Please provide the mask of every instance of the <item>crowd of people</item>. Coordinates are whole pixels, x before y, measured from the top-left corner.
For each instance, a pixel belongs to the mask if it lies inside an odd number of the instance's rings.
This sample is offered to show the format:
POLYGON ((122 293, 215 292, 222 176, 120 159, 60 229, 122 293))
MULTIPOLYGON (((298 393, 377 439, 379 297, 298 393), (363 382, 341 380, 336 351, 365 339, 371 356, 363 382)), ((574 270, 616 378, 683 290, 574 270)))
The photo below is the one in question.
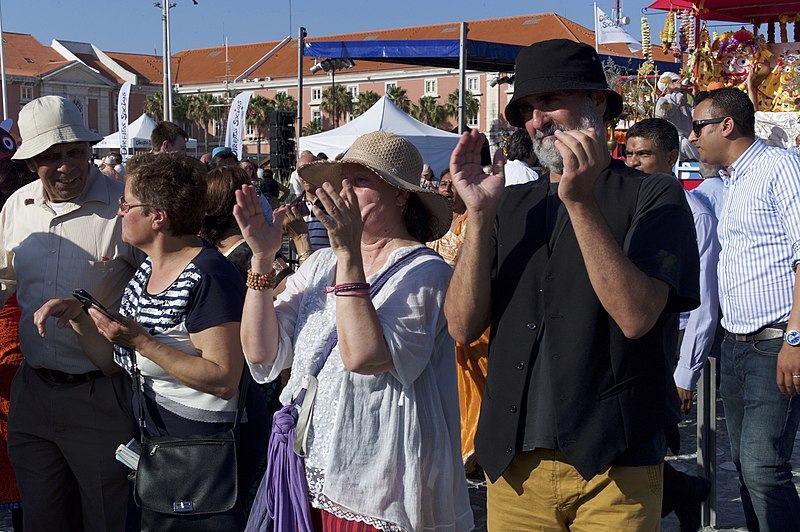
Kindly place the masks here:
MULTIPOLYGON (((674 511, 683 530, 697 530, 709 480, 680 473, 664 462, 666 451, 679 452, 677 422, 691 411, 699 374, 708 356, 720 356, 722 397, 748 530, 793 530, 800 521, 800 505, 789 462, 800 419, 800 298, 795 268, 800 260, 800 158, 795 151, 769 147, 754 135, 754 106, 744 91, 723 88, 695 94, 689 106, 676 76, 663 77, 661 114, 628 128, 623 161, 612 158, 605 138, 606 124, 621 114, 623 98, 608 86, 595 49, 573 41, 552 40, 525 47, 516 60, 514 94, 504 111, 507 122, 517 128, 487 173, 484 135, 465 132, 439 177, 406 138, 381 131, 365 134, 335 160, 303 151, 287 188, 265 167, 221 147, 198 159, 186 156, 186 132, 166 121, 153 130, 152 151, 128 159, 109 153, 98 167, 90 163, 91 145, 102 139, 84 126, 78 107, 64 97, 46 95, 25 105, 17 118, 22 144, 0 161, 0 300, 0 408, 9 413, 0 423, 0 506, 13 509, 15 531, 165 530, 164 514, 138 504, 128 467, 114 457, 117 446, 146 437, 195 438, 237 428, 237 517, 245 530, 462 531, 474 528, 467 478, 486 478, 488 530, 659 530, 662 516, 674 511), (679 156, 698 157, 705 180, 696 191, 686 192, 672 173, 679 156), (80 288, 109 309, 71 297, 80 288)), ((201 531, 209 515, 188 512, 190 529, 201 531)))

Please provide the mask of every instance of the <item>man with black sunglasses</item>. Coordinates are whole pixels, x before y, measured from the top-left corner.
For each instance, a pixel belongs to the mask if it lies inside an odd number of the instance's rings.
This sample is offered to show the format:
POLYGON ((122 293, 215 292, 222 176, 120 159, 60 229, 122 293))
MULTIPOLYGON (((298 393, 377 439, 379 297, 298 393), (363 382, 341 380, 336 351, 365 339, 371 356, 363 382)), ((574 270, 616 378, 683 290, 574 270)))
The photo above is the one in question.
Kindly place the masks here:
POLYGON ((754 135, 754 107, 745 93, 736 89, 720 89, 698 95, 690 141, 696 145, 704 163, 727 165, 730 175, 727 185, 728 191, 718 229, 721 247, 718 269, 723 328, 727 331, 721 349, 721 394, 724 404, 732 457, 740 476, 740 487, 747 526, 751 530, 794 530, 800 520, 800 500, 792 480, 791 456, 800 418, 800 293, 797 286, 797 266, 800 261, 800 156, 782 149, 769 147, 754 135))

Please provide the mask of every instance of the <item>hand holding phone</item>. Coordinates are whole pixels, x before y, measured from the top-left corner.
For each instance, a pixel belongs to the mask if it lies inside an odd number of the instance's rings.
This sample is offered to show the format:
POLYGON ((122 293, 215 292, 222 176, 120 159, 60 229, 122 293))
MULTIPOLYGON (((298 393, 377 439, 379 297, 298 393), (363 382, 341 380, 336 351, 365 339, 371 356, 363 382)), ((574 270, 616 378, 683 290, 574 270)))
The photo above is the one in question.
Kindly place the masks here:
POLYGON ((72 291, 72 296, 82 303, 84 312, 88 312, 89 307, 93 307, 110 319, 119 322, 119 320, 103 305, 95 298, 84 289, 77 289, 72 291))

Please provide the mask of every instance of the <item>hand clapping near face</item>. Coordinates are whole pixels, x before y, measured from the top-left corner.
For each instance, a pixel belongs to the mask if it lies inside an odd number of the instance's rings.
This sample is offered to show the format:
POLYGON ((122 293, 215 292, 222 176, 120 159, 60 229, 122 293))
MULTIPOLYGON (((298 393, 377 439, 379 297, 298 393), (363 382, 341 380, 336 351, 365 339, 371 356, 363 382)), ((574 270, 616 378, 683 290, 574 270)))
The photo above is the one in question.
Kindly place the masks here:
POLYGON ((563 172, 560 179, 558 192, 560 197, 565 203, 590 201, 593 197, 593 190, 595 181, 604 168, 608 166, 610 158, 606 141, 593 127, 585 130, 554 131, 556 138, 555 146, 563 158, 563 172))
POLYGON ((450 168, 453 185, 469 211, 476 212, 495 209, 500 198, 505 184, 504 173, 499 165, 492 170, 496 173, 489 175, 485 174, 481 165, 481 149, 486 138, 477 129, 463 134, 451 156, 450 168))
POLYGON ((254 256, 263 256, 271 262, 281 246, 283 221, 286 214, 286 207, 281 207, 273 212, 273 224, 269 224, 264 216, 255 188, 251 185, 243 185, 241 190, 235 191, 237 202, 233 209, 233 213, 242 234, 252 251, 254 256))
POLYGON ((315 205, 312 209, 314 214, 321 222, 327 230, 331 248, 337 254, 341 252, 358 252, 360 248, 363 223, 357 197, 349 180, 345 178, 342 182, 342 190, 338 195, 331 184, 327 182, 317 189, 316 194, 325 211, 315 205))

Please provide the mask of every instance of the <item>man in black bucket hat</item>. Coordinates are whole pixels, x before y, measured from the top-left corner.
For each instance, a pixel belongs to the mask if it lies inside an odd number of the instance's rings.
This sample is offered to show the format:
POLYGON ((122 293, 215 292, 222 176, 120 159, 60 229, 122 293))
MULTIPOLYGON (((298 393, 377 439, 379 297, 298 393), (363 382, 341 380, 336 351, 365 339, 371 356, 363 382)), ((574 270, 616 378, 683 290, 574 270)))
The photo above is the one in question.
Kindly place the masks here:
POLYGON ((599 58, 592 47, 565 39, 534 43, 520 53, 516 62, 515 94, 504 111, 509 124, 527 129, 541 164, 550 170, 550 178, 504 188, 502 174, 486 175, 481 172, 479 150, 484 137, 476 132, 463 135, 451 158, 452 181, 467 207, 471 223, 447 293, 445 308, 451 333, 458 342, 471 343, 491 324, 488 376, 475 443, 478 459, 489 479, 487 505, 489 530, 571 529, 614 530, 655 530, 659 529, 666 427, 676 422, 678 400, 668 359, 674 351, 664 339, 673 338, 678 327, 674 312, 698 306, 698 259, 691 214, 678 182, 663 173, 649 176, 611 160, 605 143, 605 124, 622 111, 622 98, 608 87, 599 58))

